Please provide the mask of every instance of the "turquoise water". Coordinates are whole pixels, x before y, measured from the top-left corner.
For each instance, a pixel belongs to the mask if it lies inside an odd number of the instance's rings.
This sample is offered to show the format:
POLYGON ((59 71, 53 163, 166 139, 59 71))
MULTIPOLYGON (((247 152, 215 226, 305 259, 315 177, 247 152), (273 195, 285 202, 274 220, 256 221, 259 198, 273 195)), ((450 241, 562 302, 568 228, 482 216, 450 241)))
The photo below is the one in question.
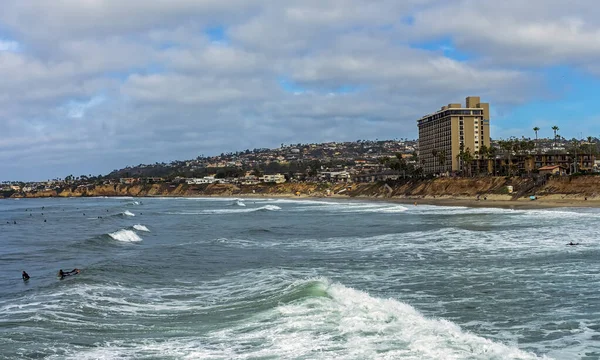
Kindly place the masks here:
POLYGON ((600 211, 593 209, 524 210, 420 206, 365 202, 258 199, 135 198, 93 198, 85 199, 0 200, 0 312, 0 359, 505 359, 600 359, 599 230, 600 211), (81 274, 61 280, 55 275, 59 269, 81 268, 81 274), (27 283, 20 279, 22 269, 32 276, 27 283), (580 242, 580 246, 565 246, 569 241, 580 242))

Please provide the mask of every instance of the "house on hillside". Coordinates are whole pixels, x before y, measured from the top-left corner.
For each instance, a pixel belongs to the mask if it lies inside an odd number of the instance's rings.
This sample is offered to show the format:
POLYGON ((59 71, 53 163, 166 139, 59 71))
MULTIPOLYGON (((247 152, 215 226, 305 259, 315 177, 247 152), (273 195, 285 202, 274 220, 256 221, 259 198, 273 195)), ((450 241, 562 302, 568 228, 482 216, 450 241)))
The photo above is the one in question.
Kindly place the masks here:
POLYGON ((566 168, 560 165, 551 165, 549 166, 545 166, 538 169, 540 175, 566 175, 566 168))
POLYGON ((385 172, 373 173, 365 173, 357 174, 354 178, 354 182, 371 182, 386 181, 390 180, 395 181, 403 176, 395 172, 389 171, 383 171, 385 172))
POLYGON ((206 176, 202 178, 190 178, 186 179, 186 183, 189 185, 196 185, 207 184, 211 184, 216 182, 216 180, 214 176, 206 176))
POLYGON ((120 178, 120 183, 128 185, 133 184, 140 181, 136 178, 120 178))
POLYGON ((265 175, 259 178, 262 182, 269 183, 285 183, 286 181, 285 176, 281 174, 276 174, 274 175, 265 175))
POLYGON ((323 171, 325 172, 320 172, 318 173, 318 177, 320 181, 334 181, 332 182, 348 181, 350 178, 350 174, 346 171, 323 171))

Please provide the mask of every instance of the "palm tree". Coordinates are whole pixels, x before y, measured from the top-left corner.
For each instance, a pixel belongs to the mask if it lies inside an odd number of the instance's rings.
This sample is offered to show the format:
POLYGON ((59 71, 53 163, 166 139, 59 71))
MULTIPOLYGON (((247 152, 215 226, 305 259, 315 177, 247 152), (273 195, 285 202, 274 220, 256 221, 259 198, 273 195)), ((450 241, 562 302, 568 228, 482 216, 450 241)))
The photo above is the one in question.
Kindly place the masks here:
POLYGON ((538 132, 540 129, 540 128, 536 126, 536 127, 533 128, 533 130, 535 133, 536 139, 536 143, 538 139, 538 132))
POLYGON ((462 162, 464 157, 464 144, 461 142, 459 146, 459 153, 456 155, 456 159, 458 163, 458 167, 463 174, 464 174, 463 170, 464 170, 462 162))
POLYGON ((538 140, 538 132, 540 129, 540 128, 536 126, 536 127, 533 128, 534 133, 535 131, 536 144, 537 146, 538 140))
POLYGON ((439 163, 442 168, 442 171, 445 172, 447 172, 446 171, 445 167, 447 159, 446 161, 447 154, 446 150, 443 150, 439 152, 438 157, 439 163))
POLYGON ((580 150, 580 148, 578 142, 574 137, 571 142, 571 146, 569 147, 567 151, 573 161, 573 173, 577 173, 578 159, 578 154, 580 150))
POLYGON ((490 145, 489 149, 488 147, 488 152, 487 154, 488 160, 492 160, 492 173, 495 177, 496 173, 495 169, 496 161, 496 157, 498 149, 497 148, 490 145))
POLYGON ((431 152, 432 155, 434 160, 433 163, 433 172, 436 173, 436 163, 435 159, 436 159, 438 155, 438 151, 437 149, 433 149, 431 152))
POLYGON ((463 167, 461 165, 462 159, 463 161, 464 154, 462 150, 460 150, 459 154, 456 155, 456 159, 458 163, 459 168, 461 172, 463 171, 463 167))
POLYGON ((587 138, 588 142, 588 146, 589 154, 588 160, 590 165, 590 168, 593 168, 592 158, 593 146, 593 140, 594 140, 592 136, 588 136, 587 138))
POLYGON ((472 176, 471 165, 474 159, 474 158, 470 150, 471 149, 467 147, 463 154, 463 160, 467 167, 467 172, 468 176, 472 176))
POLYGON ((559 127, 555 125, 555 126, 552 127, 552 129, 554 132, 554 145, 556 146, 557 133, 559 129, 559 127))
POLYGON ((457 154, 456 158, 460 164, 462 161, 462 165, 461 169, 464 175, 470 176, 471 172, 471 165, 474 159, 473 155, 471 153, 470 148, 468 148, 464 149, 464 145, 461 144, 459 154, 457 154))
MULTIPOLYGON (((481 145, 480 149, 475 154, 479 156, 479 159, 485 160, 489 151, 489 148, 485 145, 481 145)), ((489 173, 488 166, 485 166, 486 172, 487 173, 489 173)), ((477 166, 478 171, 479 173, 479 166, 477 166)), ((481 162, 485 164, 483 161, 481 162)))

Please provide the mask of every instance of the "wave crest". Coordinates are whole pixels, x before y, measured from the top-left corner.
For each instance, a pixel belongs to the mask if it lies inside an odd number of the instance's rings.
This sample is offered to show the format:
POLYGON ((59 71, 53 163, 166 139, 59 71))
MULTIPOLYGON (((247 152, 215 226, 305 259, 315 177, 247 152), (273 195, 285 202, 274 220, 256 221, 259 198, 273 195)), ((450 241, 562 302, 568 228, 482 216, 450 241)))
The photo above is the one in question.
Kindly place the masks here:
MULTIPOLYGON (((368 294, 322 278, 295 282, 272 300, 274 307, 260 313, 248 323, 211 334, 211 341, 227 347, 239 342, 258 344, 244 355, 248 357, 267 357, 312 358, 316 352, 331 355, 326 358, 455 359, 469 358, 478 359, 540 359, 534 354, 525 352, 516 347, 498 343, 462 330, 458 325, 446 320, 428 319, 413 307, 395 299, 386 299, 374 297, 368 294)), ((218 353, 193 353, 193 355, 218 356, 218 353)))
POLYGON ((137 235, 134 231, 125 229, 122 229, 112 233, 107 234, 111 237, 111 238, 117 241, 126 242, 141 242, 142 238, 137 235))
POLYGON ((134 229, 139 231, 150 232, 150 231, 146 226, 139 224, 135 224, 137 225, 133 225, 133 227, 134 229))

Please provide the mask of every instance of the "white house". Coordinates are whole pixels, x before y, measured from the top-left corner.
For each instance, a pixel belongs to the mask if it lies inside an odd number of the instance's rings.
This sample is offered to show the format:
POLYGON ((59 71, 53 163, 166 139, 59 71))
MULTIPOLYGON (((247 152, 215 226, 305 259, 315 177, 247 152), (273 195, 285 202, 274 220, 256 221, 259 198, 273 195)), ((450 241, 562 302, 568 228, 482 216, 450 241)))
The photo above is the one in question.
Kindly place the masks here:
POLYGON ((285 176, 281 174, 276 174, 274 175, 265 175, 259 178, 262 182, 269 183, 285 183, 286 181, 285 176))
POLYGON ((186 183, 190 185, 210 184, 215 183, 215 179, 214 176, 205 176, 207 177, 199 178, 190 178, 186 180, 186 183))

